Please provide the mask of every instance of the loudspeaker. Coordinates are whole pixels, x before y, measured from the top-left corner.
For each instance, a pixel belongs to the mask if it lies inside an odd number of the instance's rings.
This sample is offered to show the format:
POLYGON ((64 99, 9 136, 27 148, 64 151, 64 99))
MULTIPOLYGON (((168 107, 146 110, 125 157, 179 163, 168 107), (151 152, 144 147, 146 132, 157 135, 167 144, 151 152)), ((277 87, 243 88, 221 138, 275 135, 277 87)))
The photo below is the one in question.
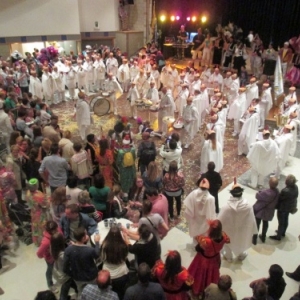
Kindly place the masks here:
POLYGON ((134 4, 134 0, 127 0, 128 4, 134 4))

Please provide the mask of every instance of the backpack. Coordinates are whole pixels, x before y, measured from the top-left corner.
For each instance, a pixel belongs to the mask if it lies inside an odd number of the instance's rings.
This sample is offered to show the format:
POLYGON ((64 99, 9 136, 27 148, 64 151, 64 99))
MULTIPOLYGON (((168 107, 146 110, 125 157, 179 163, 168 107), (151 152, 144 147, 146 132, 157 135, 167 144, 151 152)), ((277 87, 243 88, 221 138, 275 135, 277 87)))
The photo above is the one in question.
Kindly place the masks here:
POLYGON ((148 147, 144 144, 146 143, 142 143, 142 148, 143 148, 141 152, 139 160, 140 164, 147 165, 152 161, 154 161, 156 156, 155 146, 154 142, 152 142, 150 147, 148 147))
POLYGON ((127 153, 126 151, 123 157, 123 166, 126 167, 130 167, 134 165, 135 163, 133 156, 131 152, 132 151, 128 151, 127 153))

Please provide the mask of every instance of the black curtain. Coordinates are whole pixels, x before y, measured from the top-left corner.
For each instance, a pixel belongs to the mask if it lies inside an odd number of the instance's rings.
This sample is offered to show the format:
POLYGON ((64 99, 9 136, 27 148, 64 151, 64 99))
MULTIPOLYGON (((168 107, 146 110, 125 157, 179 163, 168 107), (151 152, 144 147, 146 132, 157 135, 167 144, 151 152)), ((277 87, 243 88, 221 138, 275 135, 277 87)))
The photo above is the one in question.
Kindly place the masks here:
MULTIPOLYGON (((224 27, 230 20, 238 26, 242 28, 244 32, 244 36, 247 36, 250 30, 258 33, 266 46, 272 41, 275 47, 280 46, 291 37, 300 35, 300 0, 171 0, 155 0, 158 17, 163 10, 169 14, 179 12, 186 17, 194 13, 198 15, 207 12, 209 16, 208 23, 204 27, 209 27, 213 33, 217 23, 221 23, 224 27)), ((192 27, 190 31, 195 31, 198 26, 203 27, 200 23, 196 24, 188 23, 188 26, 192 27)), ((172 24, 172 27, 177 26, 176 30, 179 30, 179 24, 172 24)), ((164 27, 171 26, 168 20, 169 25, 164 27)))

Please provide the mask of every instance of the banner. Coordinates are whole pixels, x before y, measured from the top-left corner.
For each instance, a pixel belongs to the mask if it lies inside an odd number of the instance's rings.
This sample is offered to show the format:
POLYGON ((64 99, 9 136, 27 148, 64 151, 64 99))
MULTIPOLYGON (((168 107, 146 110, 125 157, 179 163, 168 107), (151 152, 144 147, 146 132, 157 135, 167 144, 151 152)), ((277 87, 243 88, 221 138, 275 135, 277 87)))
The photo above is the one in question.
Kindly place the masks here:
POLYGON ((275 71, 274 78, 274 93, 277 100, 278 96, 284 93, 284 86, 282 71, 281 61, 279 56, 278 54, 277 59, 275 71))

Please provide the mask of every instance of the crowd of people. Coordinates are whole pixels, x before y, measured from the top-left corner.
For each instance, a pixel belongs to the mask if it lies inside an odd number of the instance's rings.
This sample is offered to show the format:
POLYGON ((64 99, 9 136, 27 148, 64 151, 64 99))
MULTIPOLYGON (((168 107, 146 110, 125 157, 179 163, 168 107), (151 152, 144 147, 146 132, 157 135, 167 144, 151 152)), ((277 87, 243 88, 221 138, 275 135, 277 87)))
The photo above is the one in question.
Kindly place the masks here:
MULTIPOLYGON (((297 212, 298 191, 295 175, 286 176, 286 187, 279 192, 277 188, 279 175, 288 163, 289 156, 295 156, 299 110, 295 88, 291 87, 282 105, 281 116, 285 116, 287 124, 281 124, 271 140, 271 131, 265 127, 265 120, 273 104, 270 83, 264 82, 260 97, 256 76, 245 80, 245 47, 227 34, 228 44, 223 65, 224 75, 220 72, 222 53, 222 33, 213 43, 209 34, 204 35, 198 30, 199 45, 193 51, 194 59, 184 71, 178 72, 176 65, 165 62, 161 53, 153 43, 142 49, 137 57, 129 58, 119 49, 112 51, 107 47, 92 49, 89 45, 80 55, 45 57, 44 52, 27 53, 25 59, 11 57, 11 62, 1 60, 0 85, 0 127, 2 142, 8 154, 0 169, 1 205, 2 209, 1 240, 3 247, 11 246, 14 235, 6 203, 17 204, 30 214, 32 240, 38 247, 37 256, 46 260, 46 280, 49 291, 39 293, 35 299, 51 299, 51 292, 58 293, 61 300, 68 299, 69 290, 73 288, 81 299, 162 299, 175 300, 202 297, 206 299, 238 299, 231 287, 232 281, 229 275, 220 275, 221 253, 228 262, 245 259, 252 244, 256 245, 258 238, 265 244, 268 225, 277 209, 278 231, 269 238, 279 241, 286 236, 289 214, 297 212), (231 196, 226 206, 219 209, 218 193, 223 183, 219 173, 224 167, 223 158, 224 136, 228 120, 233 120, 234 128, 232 135, 238 137, 238 155, 246 155, 251 165, 251 188, 264 187, 267 176, 272 175, 268 188, 257 193, 254 208, 243 198, 243 189, 236 181, 230 190, 231 196), (131 115, 117 118, 116 124, 105 136, 97 137, 97 133, 91 133, 91 113, 87 95, 98 90, 107 91, 112 114, 118 115, 117 98, 126 93, 131 115), (182 202, 185 206, 184 215, 188 221, 189 233, 193 239, 196 255, 188 268, 182 267, 180 254, 177 250, 169 251, 165 263, 161 259, 161 241, 168 233, 170 226, 181 218, 182 202), (205 138, 201 147, 201 176, 195 189, 183 199, 185 180, 182 155, 184 150, 189 148, 200 129, 205 138), (75 110, 80 138, 73 138, 71 132, 60 127, 52 105, 65 101, 66 87, 70 101, 77 99, 75 110), (154 131, 149 121, 137 117, 137 106, 143 98, 158 119, 158 131, 154 131), (101 240, 102 232, 97 231, 98 223, 109 218, 126 218, 133 224, 128 228, 113 224, 105 238, 101 240), (176 130, 170 134, 165 117, 176 119, 173 127, 182 128, 181 138, 176 130), (167 138, 161 147, 157 149, 152 136, 167 138), (137 120, 137 131, 130 126, 129 118, 137 120), (129 262, 130 254, 135 254, 134 262, 129 262), (195 68, 196 59, 200 59, 200 67, 195 68), (262 220, 262 235, 257 234, 262 220)), ((270 277, 252 282, 253 296, 245 299, 280 299, 286 286, 280 265, 271 265, 269 272, 270 277)), ((296 280, 300 278, 297 270, 286 275, 296 280)))

